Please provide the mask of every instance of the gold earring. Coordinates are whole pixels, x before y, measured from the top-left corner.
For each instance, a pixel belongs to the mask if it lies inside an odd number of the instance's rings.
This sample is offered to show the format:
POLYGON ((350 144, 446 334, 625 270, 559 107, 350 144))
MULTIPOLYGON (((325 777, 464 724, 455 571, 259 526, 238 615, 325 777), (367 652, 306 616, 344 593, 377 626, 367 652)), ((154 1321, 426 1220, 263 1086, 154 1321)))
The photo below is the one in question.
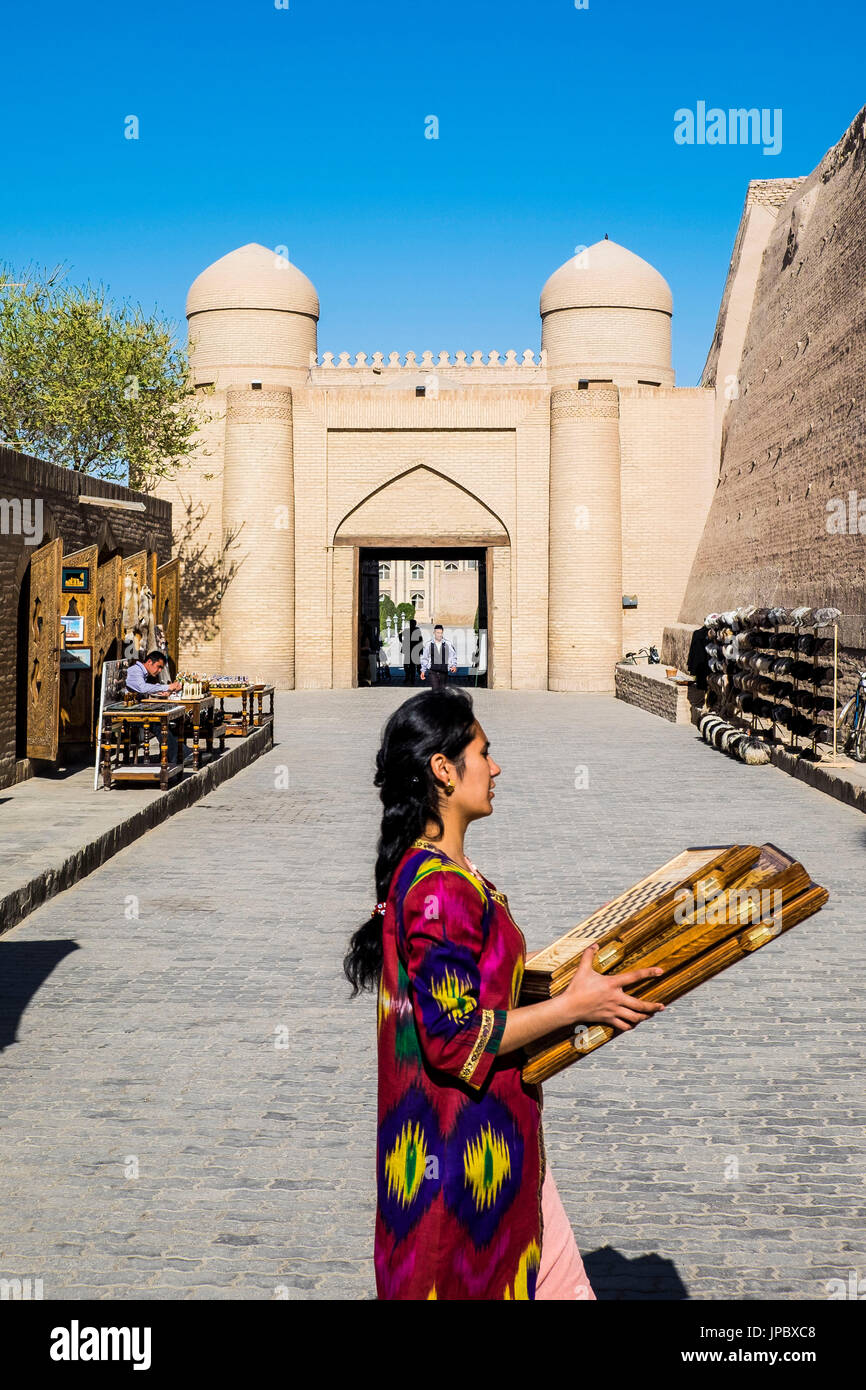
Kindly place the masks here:
POLYGON ((446 790, 449 795, 455 790, 454 785, 451 779, 449 779, 446 790))

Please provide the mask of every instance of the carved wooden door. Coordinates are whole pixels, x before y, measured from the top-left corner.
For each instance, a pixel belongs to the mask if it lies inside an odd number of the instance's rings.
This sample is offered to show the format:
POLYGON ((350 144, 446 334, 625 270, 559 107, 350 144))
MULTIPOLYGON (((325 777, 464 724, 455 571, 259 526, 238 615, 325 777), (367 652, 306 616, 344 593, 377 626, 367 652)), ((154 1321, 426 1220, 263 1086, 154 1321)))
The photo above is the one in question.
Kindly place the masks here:
MULTIPOLYGON (((122 560, 118 554, 99 566, 96 577, 95 610, 93 648, 93 664, 95 677, 100 677, 106 656, 114 643, 120 636, 120 622, 122 602, 122 560)), ((119 646, 115 656, 120 656, 119 646)))
POLYGON ((58 754, 61 632, 60 613, 62 556, 63 542, 58 538, 35 552, 30 561, 30 585, 27 687, 27 755, 33 759, 55 760, 58 754))
POLYGON ((180 582, 180 559, 176 558, 159 567, 157 571, 156 606, 156 623, 162 626, 165 635, 169 656, 176 672, 179 659, 179 614, 180 582))

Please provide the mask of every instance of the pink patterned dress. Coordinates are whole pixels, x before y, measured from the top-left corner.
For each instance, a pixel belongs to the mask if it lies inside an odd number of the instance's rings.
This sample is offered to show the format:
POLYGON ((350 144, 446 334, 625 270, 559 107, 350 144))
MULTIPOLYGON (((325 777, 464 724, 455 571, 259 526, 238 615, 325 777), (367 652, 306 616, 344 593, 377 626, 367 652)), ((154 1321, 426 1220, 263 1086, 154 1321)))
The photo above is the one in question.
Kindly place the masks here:
POLYGON ((378 1294, 382 1300, 450 1300, 535 1299, 542 1244, 542 1192, 545 1170, 540 1088, 521 1082, 521 1051, 498 1056, 507 1011, 517 1005, 525 959, 525 940, 508 909, 507 899, 490 881, 447 858, 424 838, 407 849, 394 874, 383 920, 384 958, 378 997, 378 1116, 375 1263, 378 1294))

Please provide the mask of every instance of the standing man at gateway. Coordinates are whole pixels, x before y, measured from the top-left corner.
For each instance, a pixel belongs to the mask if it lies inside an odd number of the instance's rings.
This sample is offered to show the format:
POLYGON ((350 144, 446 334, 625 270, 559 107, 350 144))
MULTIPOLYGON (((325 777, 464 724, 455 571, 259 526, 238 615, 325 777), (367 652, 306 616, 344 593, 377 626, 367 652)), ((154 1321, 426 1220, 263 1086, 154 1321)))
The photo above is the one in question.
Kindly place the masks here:
POLYGON ((436 690, 442 689, 448 682, 448 672, 457 673, 457 652, 452 643, 444 637, 444 631, 441 624, 435 624, 433 640, 426 644, 421 656, 420 667, 420 679, 425 681, 427 669, 431 674, 431 689, 436 690))

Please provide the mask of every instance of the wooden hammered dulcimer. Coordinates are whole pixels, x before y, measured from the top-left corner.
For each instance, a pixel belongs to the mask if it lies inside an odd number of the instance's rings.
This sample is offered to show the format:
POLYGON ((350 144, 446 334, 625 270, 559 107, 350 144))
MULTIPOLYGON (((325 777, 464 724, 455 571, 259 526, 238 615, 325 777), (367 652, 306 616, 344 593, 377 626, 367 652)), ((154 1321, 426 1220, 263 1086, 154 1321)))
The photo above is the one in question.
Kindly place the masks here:
MULTIPOLYGON (((662 966, 666 974, 626 988, 628 994, 666 1004, 701 984, 819 910, 830 897, 826 889, 814 883, 802 864, 771 844, 691 847, 600 909, 547 948, 528 956, 520 996, 522 1006, 555 997, 567 987, 587 946, 599 943, 594 967, 601 973, 618 973, 651 966, 662 966)), ((563 1028, 528 1045, 522 1075, 525 1082, 541 1082, 619 1035, 618 1030, 601 1024, 563 1028)))

